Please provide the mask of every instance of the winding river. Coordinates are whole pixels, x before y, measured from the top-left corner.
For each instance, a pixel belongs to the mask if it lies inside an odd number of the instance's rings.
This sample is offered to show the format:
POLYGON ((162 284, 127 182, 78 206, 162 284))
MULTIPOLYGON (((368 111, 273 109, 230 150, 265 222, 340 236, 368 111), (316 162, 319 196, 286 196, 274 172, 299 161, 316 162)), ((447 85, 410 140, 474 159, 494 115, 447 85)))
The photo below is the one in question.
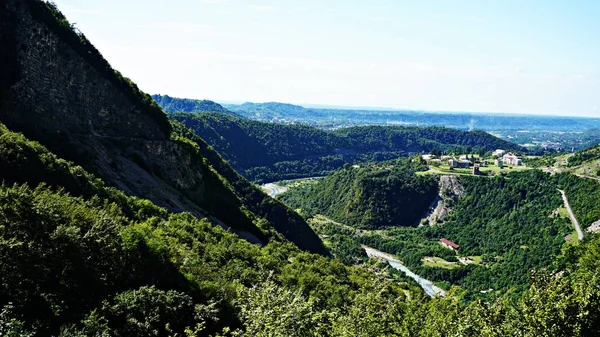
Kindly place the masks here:
POLYGON ((408 276, 416 281, 421 287, 430 297, 443 296, 445 295, 445 291, 442 289, 436 286, 430 281, 421 277, 410 270, 405 266, 398 260, 391 255, 380 251, 370 247, 362 245, 363 248, 369 257, 376 257, 382 259, 386 261, 394 268, 403 272, 408 276))

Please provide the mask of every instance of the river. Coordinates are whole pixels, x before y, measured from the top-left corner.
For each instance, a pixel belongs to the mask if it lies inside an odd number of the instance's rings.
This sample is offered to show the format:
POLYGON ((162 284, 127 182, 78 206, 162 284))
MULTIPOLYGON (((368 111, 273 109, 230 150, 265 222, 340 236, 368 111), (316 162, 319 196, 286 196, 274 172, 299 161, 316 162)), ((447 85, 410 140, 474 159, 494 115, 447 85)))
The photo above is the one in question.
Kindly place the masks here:
POLYGON ((366 252, 369 257, 376 257, 382 259, 386 261, 394 268, 403 272, 408 276, 416 281, 421 287, 430 297, 441 296, 445 296, 445 291, 442 289, 436 286, 430 281, 421 277, 410 270, 405 266, 398 260, 391 255, 380 251, 370 247, 362 245, 362 247, 366 252))

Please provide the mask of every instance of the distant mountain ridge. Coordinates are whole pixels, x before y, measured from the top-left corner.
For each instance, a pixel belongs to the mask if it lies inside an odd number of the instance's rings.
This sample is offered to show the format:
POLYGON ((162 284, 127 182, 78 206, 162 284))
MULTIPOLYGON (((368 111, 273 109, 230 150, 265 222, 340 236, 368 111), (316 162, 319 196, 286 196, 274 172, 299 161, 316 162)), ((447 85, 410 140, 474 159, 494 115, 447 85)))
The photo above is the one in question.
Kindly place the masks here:
POLYGON ((226 108, 247 118, 261 120, 270 120, 274 118, 323 126, 342 125, 384 125, 443 126, 466 130, 500 131, 505 130, 526 130, 553 131, 558 127, 562 130, 580 131, 600 127, 600 118, 520 114, 498 113, 486 113, 431 111, 406 109, 370 108, 320 107, 308 107, 284 103, 274 102, 258 103, 246 102, 242 104, 223 104, 226 108))
POLYGON ((183 98, 178 98, 165 95, 155 94, 151 96, 164 111, 168 113, 183 112, 216 112, 238 116, 239 115, 227 109, 221 105, 211 100, 202 100, 183 98))
POLYGON ((172 118, 182 123, 203 138, 229 161, 234 168, 248 179, 260 182, 328 174, 346 163, 387 160, 412 154, 434 150, 463 152, 480 148, 490 151, 499 148, 517 152, 525 150, 512 143, 500 139, 481 131, 473 131, 469 132, 439 127, 429 127, 425 128, 392 126, 362 126, 329 131, 304 125, 292 125, 262 122, 214 113, 171 114, 172 118))

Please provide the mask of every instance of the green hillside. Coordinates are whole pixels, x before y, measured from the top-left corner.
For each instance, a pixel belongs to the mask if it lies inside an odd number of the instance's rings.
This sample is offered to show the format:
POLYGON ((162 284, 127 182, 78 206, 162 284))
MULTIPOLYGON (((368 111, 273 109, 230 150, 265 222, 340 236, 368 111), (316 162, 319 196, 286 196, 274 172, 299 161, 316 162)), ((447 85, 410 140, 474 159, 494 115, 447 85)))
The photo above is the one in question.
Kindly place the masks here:
POLYGON ((171 97, 167 95, 153 95, 151 96, 162 109, 167 113, 182 112, 217 112, 226 114, 237 115, 222 106, 214 101, 206 100, 199 100, 171 97))
POLYGON ((150 96, 140 91, 134 83, 124 78, 107 63, 84 35, 75 31, 63 15, 54 6, 38 1, 28 0, 6 3, 8 10, 2 12, 3 31, 1 45, 11 59, 1 64, 2 71, 8 73, 20 70, 11 77, 3 78, 2 89, 5 99, 0 104, 0 120, 11 130, 21 132, 29 139, 37 141, 62 158, 72 161, 127 194, 145 198, 162 207, 174 212, 188 211, 199 217, 208 217, 253 242, 264 243, 281 235, 306 250, 327 255, 323 245, 307 224, 281 204, 270 199, 237 174, 200 139, 191 140, 182 135, 188 131, 176 123, 171 122, 150 96), (65 71, 73 76, 63 84, 65 71), (42 38, 48 43, 36 43, 42 38))
MULTIPOLYGON (((552 266, 529 270, 529 287, 519 296, 505 292, 481 301, 465 295, 460 289, 450 289, 445 298, 429 298, 413 282, 393 271, 385 262, 371 261, 351 267, 330 256, 317 236, 298 215, 279 202, 266 196, 239 174, 203 138, 203 134, 168 118, 137 86, 112 69, 90 42, 67 21, 54 4, 36 0, 0 0, 0 287, 0 336, 135 336, 150 337, 195 336, 228 337, 251 336, 353 336, 595 336, 600 334, 600 238, 591 234, 579 245, 566 245, 558 257, 522 267, 552 266)), ((501 256, 508 260, 517 248, 504 242, 500 246, 480 247, 468 235, 482 231, 475 223, 478 211, 485 211, 489 219, 502 218, 514 226, 494 234, 497 222, 486 223, 484 233, 520 244, 533 233, 544 236, 525 245, 544 244, 545 235, 553 230, 555 220, 529 221, 561 201, 545 193, 558 186, 571 193, 581 188, 570 175, 552 178, 534 170, 505 178, 485 179, 487 185, 472 184, 470 190, 486 189, 481 201, 462 199, 464 214, 455 222, 465 228, 465 244, 470 250, 507 249, 501 256), (519 207, 531 211, 519 215, 519 207)), ((429 178, 392 173, 391 177, 367 172, 364 178, 373 190, 389 179, 401 192, 426 191, 430 186, 429 178)), ((574 204, 575 212, 590 211, 593 191, 587 184, 574 204)), ((397 144, 404 129, 397 129, 384 144, 397 144)), ((351 140, 342 134, 327 133, 329 137, 351 140)), ((380 195, 393 202, 393 190, 380 195)), ((393 230, 414 230, 397 226, 393 230)))
MULTIPOLYGON (((573 227, 568 217, 552 215, 563 205, 557 188, 564 188, 581 223, 586 226, 600 217, 596 207, 600 193, 597 182, 586 181, 570 175, 551 176, 540 171, 513 172, 506 177, 455 177, 462 194, 449 202, 450 213, 442 223, 414 228, 425 215, 437 195, 439 175, 416 176, 409 162, 398 162, 391 168, 387 165, 381 165, 377 168, 344 168, 314 183, 291 189, 277 197, 307 217, 324 215, 340 223, 361 229, 357 232, 331 223, 319 227, 319 234, 327 235, 330 241, 343 236, 342 242, 333 246, 333 252, 342 251, 341 259, 349 261, 362 255, 351 249, 354 241, 396 255, 413 271, 430 280, 456 285, 467 291, 466 297, 486 297, 509 293, 520 294, 529 287, 528 273, 533 269, 550 267, 566 245, 565 237, 573 232, 573 227), (460 245, 457 254, 440 245, 440 238, 448 239, 460 245), (451 263, 452 268, 441 268, 427 263, 427 259, 442 258, 451 263), (458 263, 461 257, 477 256, 485 265, 458 263), (493 288, 494 293, 481 296, 480 292, 493 288), (349 252, 354 256, 345 256, 349 252)), ((440 193, 452 193, 443 189, 440 193)))
POLYGON ((481 148, 486 151, 499 148, 518 151, 522 150, 516 145, 499 139, 484 132, 476 131, 470 132, 438 127, 419 128, 415 127, 388 127, 374 126, 356 127, 330 131, 302 125, 289 125, 260 122, 213 113, 180 114, 170 116, 193 130, 198 135, 203 138, 229 161, 234 168, 248 179, 259 182, 321 175, 325 175, 347 163, 388 160, 411 153, 428 152, 434 150, 463 153, 481 148))
POLYGON ((300 208, 305 214, 322 214, 341 222, 360 228, 374 228, 390 226, 416 226, 435 198, 438 191, 437 179, 432 176, 416 176, 408 161, 398 161, 397 163, 375 168, 358 168, 348 167, 335 172, 313 184, 307 185, 303 188, 293 189, 289 192, 282 195, 280 199, 294 208, 300 208))

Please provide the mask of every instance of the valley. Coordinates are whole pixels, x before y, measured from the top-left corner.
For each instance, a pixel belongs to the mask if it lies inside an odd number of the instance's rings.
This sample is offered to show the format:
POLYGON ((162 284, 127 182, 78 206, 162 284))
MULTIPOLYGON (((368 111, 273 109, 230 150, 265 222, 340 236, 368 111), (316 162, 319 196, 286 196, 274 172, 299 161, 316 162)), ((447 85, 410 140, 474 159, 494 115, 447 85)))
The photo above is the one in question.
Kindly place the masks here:
POLYGON ((311 108, 282 103, 249 103, 225 106, 210 100, 183 99, 148 94, 114 68, 88 38, 51 2, 36 0, 0 0, 0 304, 0 336, 140 336, 144 337, 389 336, 600 336, 600 148, 593 130, 600 125, 597 119, 414 111, 311 108), (569 133, 556 147, 554 134, 569 133), (570 144, 578 151, 556 151, 570 144), (527 127, 532 135, 514 134, 527 127))
MULTIPOLYGON (((308 184, 297 183, 278 197, 305 217, 334 255, 349 264, 364 264, 366 246, 395 255, 409 270, 438 284, 447 291, 454 287, 466 298, 492 298, 508 291, 518 292, 528 288, 527 275, 529 269, 545 266, 559 255, 563 248, 572 243, 566 239, 576 227, 575 237, 582 241, 583 233, 569 205, 562 215, 555 215, 554 210, 560 208, 565 201, 557 189, 565 175, 552 177, 537 170, 513 170, 507 175, 483 177, 465 173, 429 172, 425 177, 438 177, 439 195, 431 195, 410 193, 411 199, 402 199, 396 187, 393 199, 388 199, 375 190, 391 186, 390 177, 397 167, 374 171, 386 178, 386 185, 377 184, 373 185, 351 180, 361 177, 349 173, 373 168, 348 168, 308 184), (418 219, 406 222, 394 220, 381 227, 377 212, 396 213, 388 203, 396 203, 404 209, 417 209, 418 219), (369 208, 354 210, 353 202, 347 199, 337 200, 327 192, 330 188, 341 196, 359 196, 366 193, 380 196, 370 201, 365 200, 358 203, 369 204, 369 208), (336 174, 346 176, 344 186, 365 186, 365 191, 345 191, 342 186, 335 186, 336 174), (460 245, 456 252, 443 247, 439 241, 448 238, 460 245), (425 209, 419 210, 418 198, 424 198, 425 209), (353 211, 361 214, 359 223, 354 220, 353 211), (345 209, 337 210, 337 203, 345 205, 345 209)), ((412 172, 416 176, 423 172, 412 172)))

